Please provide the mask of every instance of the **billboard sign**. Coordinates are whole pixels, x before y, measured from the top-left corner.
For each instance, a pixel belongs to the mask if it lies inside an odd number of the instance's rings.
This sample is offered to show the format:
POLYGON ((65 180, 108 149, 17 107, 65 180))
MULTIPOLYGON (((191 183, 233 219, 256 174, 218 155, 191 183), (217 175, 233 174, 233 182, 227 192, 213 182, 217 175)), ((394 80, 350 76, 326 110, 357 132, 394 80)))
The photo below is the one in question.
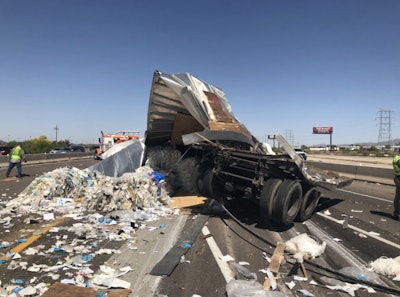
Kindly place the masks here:
POLYGON ((333 132, 333 127, 313 127, 313 134, 332 134, 333 132))

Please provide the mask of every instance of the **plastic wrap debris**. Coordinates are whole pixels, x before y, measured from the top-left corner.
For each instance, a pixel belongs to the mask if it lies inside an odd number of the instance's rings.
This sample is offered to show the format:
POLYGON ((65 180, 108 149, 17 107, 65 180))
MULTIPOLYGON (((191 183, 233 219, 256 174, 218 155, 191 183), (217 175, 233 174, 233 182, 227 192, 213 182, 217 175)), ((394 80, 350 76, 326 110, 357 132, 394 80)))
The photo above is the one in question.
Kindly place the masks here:
POLYGON ((147 209, 170 204, 170 198, 165 189, 162 177, 162 175, 155 173, 150 167, 140 167, 133 173, 128 173, 118 178, 107 177, 95 171, 85 170, 74 168, 63 167, 44 174, 36 179, 15 199, 8 204, 6 210, 2 210, 1 214, 11 210, 28 213, 34 210, 52 209, 57 212, 71 211, 71 204, 68 199, 72 198, 81 200, 81 207, 91 210, 99 210, 107 212, 116 210, 141 209, 147 209))
POLYGON ((321 281, 323 281, 326 285, 326 287, 332 290, 335 290, 345 292, 352 296, 355 296, 355 292, 359 289, 365 289, 370 293, 376 293, 374 289, 372 288, 364 285, 358 284, 353 284, 345 282, 335 279, 327 277, 323 276, 325 277, 321 277, 321 281))
POLYGON ((372 272, 374 271, 367 270, 367 268, 359 267, 348 266, 341 269, 338 271, 341 273, 348 276, 364 281, 370 281, 368 282, 376 281, 376 283, 379 283, 379 279, 376 273, 372 272))
POLYGON ((288 297, 285 293, 278 291, 265 291, 261 284, 254 280, 234 280, 229 281, 226 287, 227 296, 230 297, 288 297))
POLYGON ((256 273, 252 272, 245 267, 237 263, 230 263, 231 267, 237 271, 240 274, 247 279, 252 280, 257 280, 257 276, 256 273))
POLYGON ((288 241, 286 243, 286 250, 291 253, 294 254, 301 253, 305 256, 308 256, 312 258, 315 258, 323 254, 325 250, 326 244, 326 242, 323 242, 320 244, 315 240, 308 236, 308 235, 304 233, 292 238, 288 241))
POLYGON ((395 258, 393 258, 381 257, 374 261, 369 264, 369 265, 373 271, 382 275, 388 276, 389 277, 396 281, 400 281, 400 256, 399 256, 395 258))

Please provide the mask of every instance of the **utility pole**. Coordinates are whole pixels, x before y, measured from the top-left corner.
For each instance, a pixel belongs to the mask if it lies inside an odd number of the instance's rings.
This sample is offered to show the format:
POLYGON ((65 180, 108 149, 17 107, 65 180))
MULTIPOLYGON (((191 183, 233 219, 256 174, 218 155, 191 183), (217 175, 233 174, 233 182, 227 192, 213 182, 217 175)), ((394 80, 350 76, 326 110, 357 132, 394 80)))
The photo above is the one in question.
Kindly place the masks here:
POLYGON ((379 130, 378 141, 378 145, 382 145, 386 140, 388 145, 391 145, 391 137, 392 117, 392 111, 390 110, 382 110, 382 109, 378 112, 379 118, 379 130))
POLYGON ((56 126, 54 129, 56 132, 56 144, 57 146, 58 138, 58 131, 59 129, 57 125, 56 126))

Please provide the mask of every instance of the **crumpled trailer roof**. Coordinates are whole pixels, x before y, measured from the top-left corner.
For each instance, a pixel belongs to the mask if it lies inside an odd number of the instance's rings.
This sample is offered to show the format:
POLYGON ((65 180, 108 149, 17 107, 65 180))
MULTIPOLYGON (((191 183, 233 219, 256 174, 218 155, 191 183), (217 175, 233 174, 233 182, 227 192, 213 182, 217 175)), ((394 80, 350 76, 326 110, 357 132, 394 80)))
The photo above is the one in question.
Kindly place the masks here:
POLYGON ((209 140, 227 139, 227 138, 253 146, 257 141, 244 125, 236 118, 232 111, 231 107, 222 90, 187 73, 172 74, 168 74, 157 71, 154 74, 151 88, 148 111, 147 128, 145 139, 145 144, 150 146, 164 144, 169 142, 175 144, 183 144, 181 135, 197 132, 204 135, 209 140))

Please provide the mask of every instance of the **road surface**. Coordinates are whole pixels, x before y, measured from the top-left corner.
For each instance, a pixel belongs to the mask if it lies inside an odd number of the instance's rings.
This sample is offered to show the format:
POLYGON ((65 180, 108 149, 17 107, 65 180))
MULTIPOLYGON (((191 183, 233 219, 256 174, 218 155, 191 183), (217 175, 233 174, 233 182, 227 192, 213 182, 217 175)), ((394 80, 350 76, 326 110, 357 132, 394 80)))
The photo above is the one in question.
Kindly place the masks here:
MULTIPOLYGON (((367 268, 369 263, 383 256, 389 258, 398 257, 400 248, 400 239, 399 222, 390 219, 392 211, 393 186, 384 184, 357 181, 343 189, 323 192, 316 212, 311 219, 304 223, 296 223, 290 228, 280 228, 276 226, 261 224, 258 218, 258 209, 253 205, 238 202, 226 207, 230 214, 223 212, 221 207, 195 207, 192 214, 167 217, 150 223, 145 227, 154 226, 154 232, 147 228, 137 230, 135 237, 136 249, 127 248, 133 241, 101 241, 104 248, 122 250, 122 254, 96 255, 91 263, 90 268, 97 272, 103 263, 114 263, 119 266, 131 265, 133 271, 120 277, 131 283, 131 292, 128 296, 204 296, 226 296, 226 283, 233 278, 245 279, 243 272, 231 267, 233 263, 246 262, 245 269, 262 284, 266 276, 265 271, 269 266, 267 259, 271 258, 278 242, 286 242, 299 234, 306 233, 310 235, 320 243, 326 242, 325 252, 319 257, 305 262, 305 270, 308 277, 307 281, 293 281, 294 287, 290 290, 285 283, 290 283, 295 275, 303 277, 305 273, 299 268, 294 275, 287 276, 295 264, 289 254, 285 255, 286 262, 282 263, 279 270, 278 286, 290 296, 302 296, 301 290, 306 290, 316 296, 351 296, 347 293, 327 288, 322 281, 326 275, 337 279, 344 278, 338 271, 351 267, 355 274, 347 281, 356 280, 362 271, 365 277, 358 281, 374 288, 378 296, 400 295, 399 283, 383 276, 368 274, 367 268), (180 235, 190 223, 203 216, 207 216, 207 224, 201 226, 201 231, 176 265, 168 277, 155 276, 150 273, 156 264, 163 260, 166 253, 175 246, 180 235), (233 257, 229 263, 220 260, 220 255, 233 257), (316 284, 310 283, 312 279, 316 284)), ((23 168, 25 177, 20 180, 0 180, 0 193, 3 205, 14 198, 38 176, 45 172, 64 166, 74 166, 80 168, 85 168, 93 164, 94 160, 65 160, 60 163, 26 164, 23 168)), ((0 266, 0 272, 2 285, 13 283, 17 279, 22 279, 25 285, 43 279, 49 284, 74 277, 73 269, 57 271, 58 278, 49 272, 29 273, 18 266, 11 271, 9 262, 0 266)), ((42 221, 27 223, 27 215, 21 216, 16 214, 17 218, 12 219, 12 226, 0 225, 0 235, 2 241, 12 242, 14 247, 19 245, 18 239, 29 238, 48 225, 42 221)), ((47 251, 56 245, 57 241, 63 238, 72 242, 76 234, 68 231, 67 227, 77 223, 69 219, 65 219, 56 226, 66 228, 58 233, 48 233, 31 243, 31 247, 41 247, 41 251, 47 251)), ((27 247, 21 251, 22 258, 15 263, 27 262, 27 268, 39 261, 40 255, 29 256, 24 254, 27 247)), ((44 262, 54 265, 65 260, 68 255, 54 253, 44 262)), ((371 296, 366 289, 358 289, 355 296, 371 296)), ((0 249, 0 254, 6 255, 7 249, 0 249)), ((88 238, 77 238, 83 241, 88 238)), ((183 245, 188 242, 177 242, 183 245)))

